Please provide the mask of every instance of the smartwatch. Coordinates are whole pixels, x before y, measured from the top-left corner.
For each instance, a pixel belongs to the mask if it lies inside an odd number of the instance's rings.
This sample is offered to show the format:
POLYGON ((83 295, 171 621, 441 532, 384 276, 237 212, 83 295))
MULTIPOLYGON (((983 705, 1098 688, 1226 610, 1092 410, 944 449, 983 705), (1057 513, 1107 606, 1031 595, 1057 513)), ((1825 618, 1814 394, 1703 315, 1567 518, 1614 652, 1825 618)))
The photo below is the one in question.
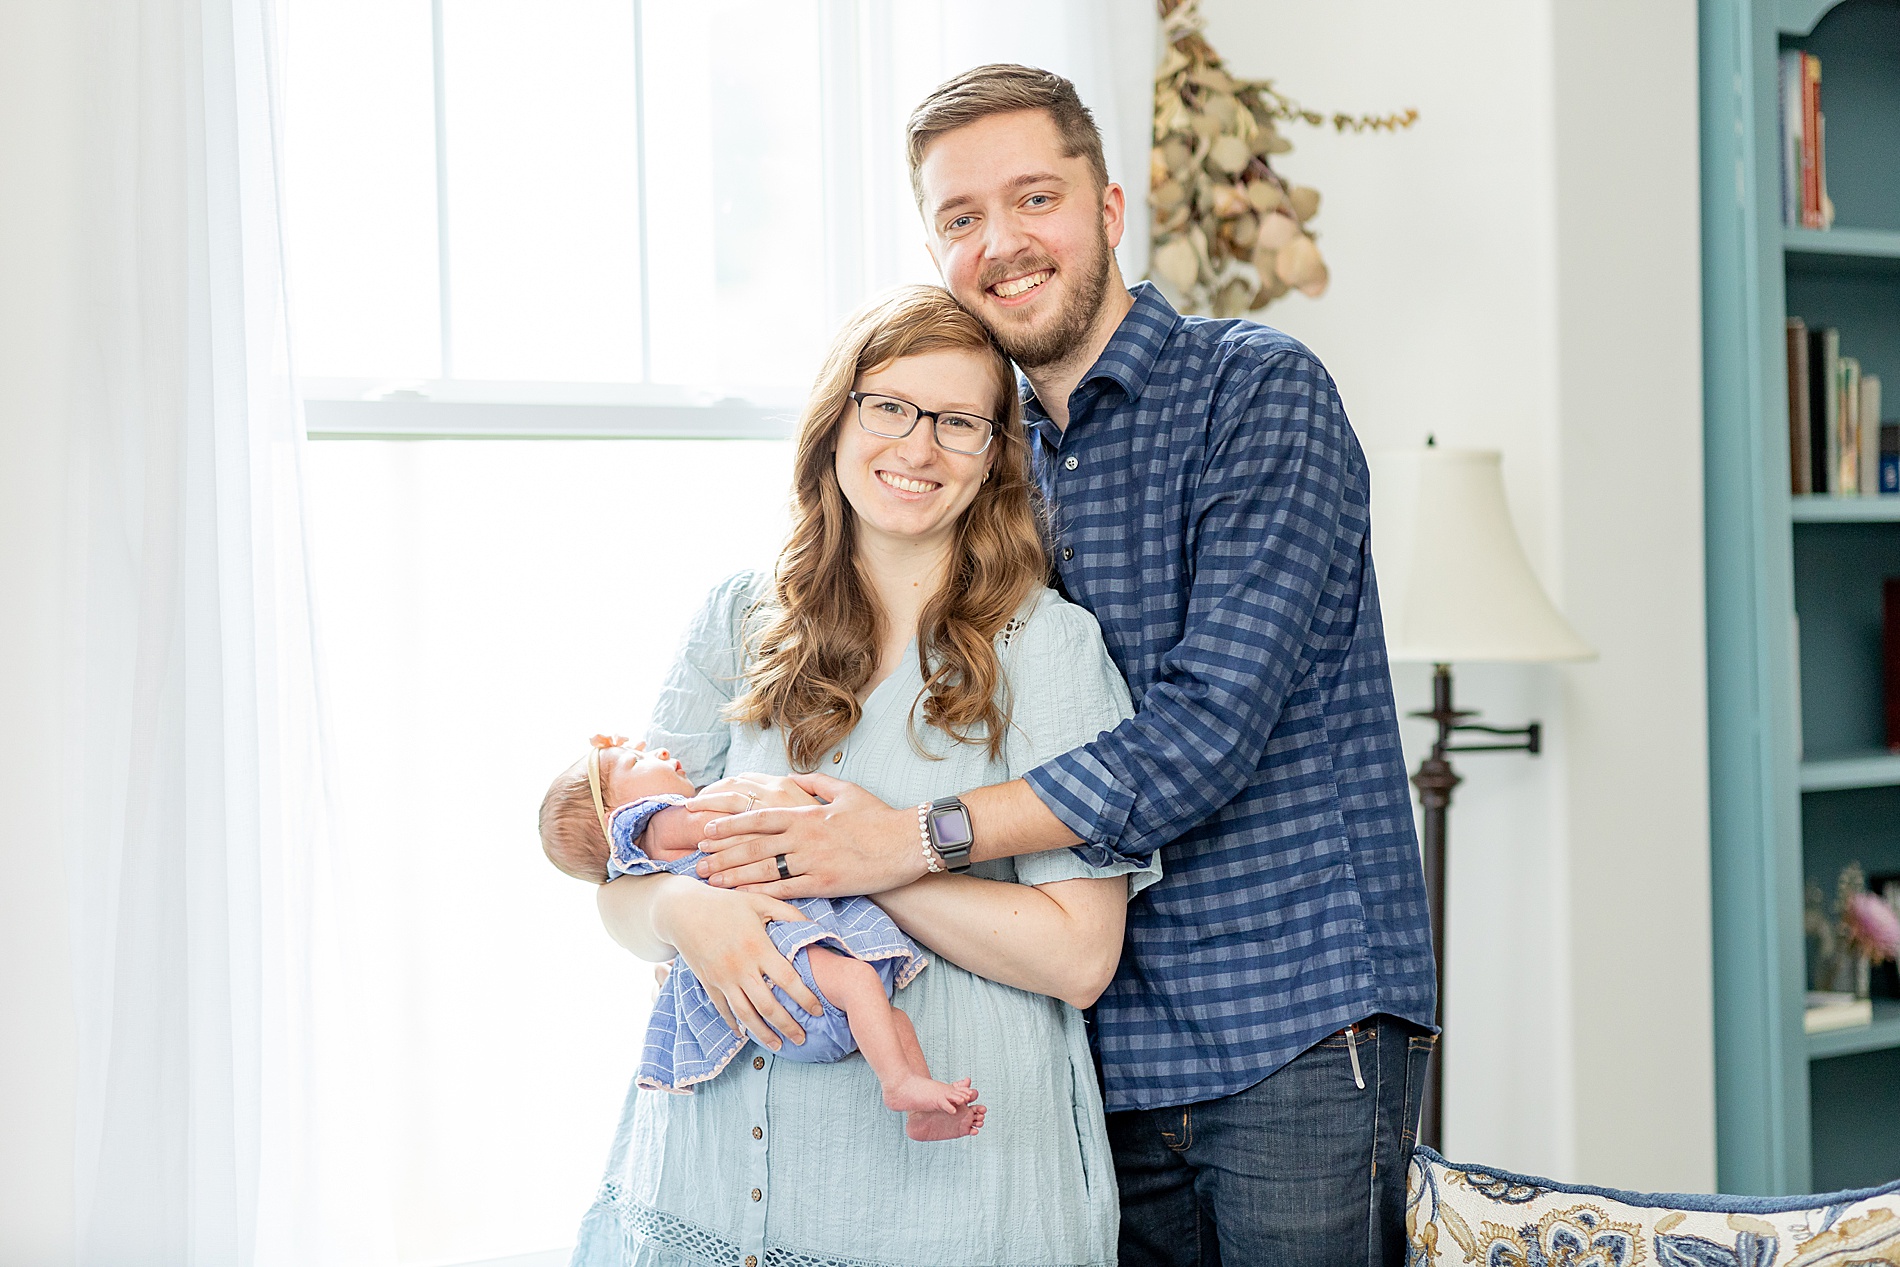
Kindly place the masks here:
POLYGON ((955 795, 932 801, 926 815, 926 824, 931 845, 950 872, 965 872, 970 868, 973 831, 967 806, 955 795))

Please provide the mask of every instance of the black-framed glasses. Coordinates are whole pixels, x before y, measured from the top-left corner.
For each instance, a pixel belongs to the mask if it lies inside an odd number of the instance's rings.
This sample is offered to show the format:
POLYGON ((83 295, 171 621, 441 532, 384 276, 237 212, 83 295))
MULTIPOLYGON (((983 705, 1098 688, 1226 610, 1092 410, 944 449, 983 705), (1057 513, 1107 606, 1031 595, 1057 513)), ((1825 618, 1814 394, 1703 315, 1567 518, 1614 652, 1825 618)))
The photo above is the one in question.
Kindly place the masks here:
POLYGON ((850 391, 849 398, 858 405, 858 423, 865 432, 885 438, 904 438, 911 434, 921 419, 931 418, 936 443, 947 451, 968 455, 979 455, 986 451, 994 436, 996 425, 993 420, 977 415, 956 411, 926 411, 908 400, 888 395, 850 391))

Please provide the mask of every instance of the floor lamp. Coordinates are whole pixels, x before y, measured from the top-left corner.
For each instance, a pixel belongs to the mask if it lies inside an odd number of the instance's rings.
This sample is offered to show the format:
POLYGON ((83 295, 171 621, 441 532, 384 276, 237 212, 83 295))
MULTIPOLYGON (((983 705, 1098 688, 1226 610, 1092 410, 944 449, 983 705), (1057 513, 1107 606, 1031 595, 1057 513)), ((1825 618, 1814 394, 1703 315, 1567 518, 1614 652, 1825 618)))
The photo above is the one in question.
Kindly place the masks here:
MULTIPOLYGON (((1452 792, 1461 780, 1448 759, 1452 752, 1541 751, 1541 723, 1504 729, 1475 723, 1476 713, 1453 707, 1451 665, 1458 662, 1549 662, 1594 658, 1594 651, 1577 637, 1545 595, 1518 543, 1505 502, 1498 452, 1441 448, 1429 439, 1425 448, 1376 454, 1371 462, 1375 564, 1390 660, 1434 664, 1432 709, 1411 714, 1437 723, 1436 740, 1412 780, 1420 795, 1424 863, 1438 983, 1438 1019, 1442 1028, 1446 1012, 1446 822, 1452 792), (1455 736, 1473 731, 1486 737, 1486 742, 1455 744, 1455 736)), ((1445 1039, 1442 1033, 1423 1104, 1419 1140, 1435 1148, 1441 1145, 1445 1039)))

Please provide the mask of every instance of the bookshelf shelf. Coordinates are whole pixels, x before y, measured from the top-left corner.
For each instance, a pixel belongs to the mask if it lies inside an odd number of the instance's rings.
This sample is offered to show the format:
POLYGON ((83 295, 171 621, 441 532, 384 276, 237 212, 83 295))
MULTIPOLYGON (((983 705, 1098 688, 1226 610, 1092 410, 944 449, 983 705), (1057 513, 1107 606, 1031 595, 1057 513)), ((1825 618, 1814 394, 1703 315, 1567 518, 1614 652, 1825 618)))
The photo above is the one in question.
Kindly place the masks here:
POLYGON ((1869 1052, 1900 1048, 1900 1000, 1875 999, 1874 1004, 1874 1018, 1871 1024, 1807 1035, 1808 1045, 1808 1058, 1812 1061, 1869 1052))
POLYGON ((1827 231, 1783 226, 1782 245, 1788 268, 1814 272, 1873 271, 1877 272, 1900 271, 1900 232, 1838 227, 1827 231))
POLYGON ((1900 522, 1900 495, 1866 496, 1798 496, 1791 498, 1791 517, 1794 523, 1866 523, 1900 522))
POLYGON ((1778 0, 1775 6, 1777 26, 1780 33, 1793 36, 1807 36, 1820 19, 1839 0, 1778 0))
POLYGON ((1879 787, 1900 786, 1900 755, 1881 751, 1807 760, 1800 767, 1800 785, 1803 792, 1820 792, 1879 787))

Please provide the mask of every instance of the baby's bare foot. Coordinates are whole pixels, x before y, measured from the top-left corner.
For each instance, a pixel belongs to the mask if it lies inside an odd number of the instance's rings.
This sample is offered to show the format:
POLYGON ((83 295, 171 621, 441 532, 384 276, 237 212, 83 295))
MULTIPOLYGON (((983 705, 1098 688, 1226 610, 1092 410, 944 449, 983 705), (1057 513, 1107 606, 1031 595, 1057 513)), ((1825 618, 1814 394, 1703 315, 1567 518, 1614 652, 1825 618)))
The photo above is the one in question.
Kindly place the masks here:
POLYGON ((885 1086, 883 1092, 884 1101, 890 1110, 904 1112, 928 1112, 954 1114, 976 1099, 977 1094, 967 1078, 949 1084, 916 1074, 911 1074, 900 1081, 885 1086))
POLYGON ((977 1135, 986 1116, 987 1106, 972 1103, 953 1113, 926 1111, 914 1111, 907 1114, 906 1131, 908 1138, 919 1142, 956 1139, 977 1135))

